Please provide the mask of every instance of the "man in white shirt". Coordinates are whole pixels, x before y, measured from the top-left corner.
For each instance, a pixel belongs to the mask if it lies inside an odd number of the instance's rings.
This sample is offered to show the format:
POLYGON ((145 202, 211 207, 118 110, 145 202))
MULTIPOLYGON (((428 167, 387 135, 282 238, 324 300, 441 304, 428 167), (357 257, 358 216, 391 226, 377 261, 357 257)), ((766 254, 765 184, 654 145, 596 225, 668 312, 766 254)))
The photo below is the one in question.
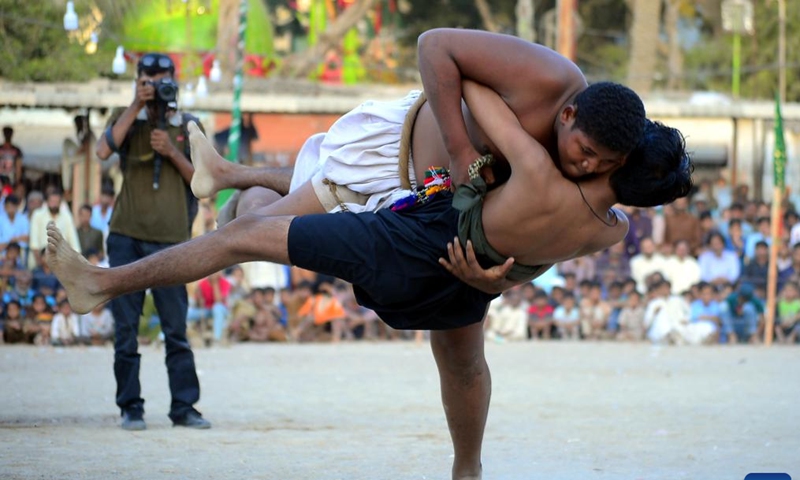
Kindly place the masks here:
POLYGON ((670 294, 671 286, 669 282, 663 281, 652 286, 651 289, 655 295, 648 303, 645 314, 645 326, 648 330, 647 337, 654 343, 683 342, 682 330, 684 326, 689 323, 690 313, 690 307, 683 297, 670 294))
POLYGON ((32 256, 35 260, 35 266, 41 266, 41 250, 47 246, 47 226, 50 221, 54 222, 59 229, 63 232, 65 240, 75 251, 80 252, 80 246, 77 233, 72 216, 67 208, 61 208, 62 194, 56 190, 52 190, 47 194, 46 204, 32 214, 30 225, 30 238, 29 242, 32 256))
POLYGON ((666 262, 663 256, 656 252, 655 245, 651 238, 645 237, 640 242, 640 253, 632 257, 630 261, 631 276, 636 281, 637 289, 641 294, 647 292, 646 278, 653 273, 658 272, 664 273, 666 262))
POLYGON ((665 277, 669 280, 672 286, 671 292, 675 295, 679 295, 686 291, 690 290, 692 286, 700 282, 700 268, 696 259, 690 255, 690 247, 688 242, 683 239, 675 243, 674 255, 667 257, 664 272, 665 277))
POLYGON ((522 296, 520 287, 515 287, 505 292, 504 292, 500 298, 494 300, 490 305, 487 318, 486 339, 493 338, 497 340, 504 340, 519 341, 527 339, 527 316, 526 312, 522 307, 522 296))

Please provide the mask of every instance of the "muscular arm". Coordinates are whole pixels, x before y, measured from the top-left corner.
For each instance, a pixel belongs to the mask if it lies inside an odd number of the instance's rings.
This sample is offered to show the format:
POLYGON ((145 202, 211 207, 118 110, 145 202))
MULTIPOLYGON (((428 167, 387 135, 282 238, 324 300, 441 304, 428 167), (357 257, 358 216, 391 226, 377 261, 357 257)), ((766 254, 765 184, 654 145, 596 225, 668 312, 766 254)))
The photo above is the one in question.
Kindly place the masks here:
POLYGON ((478 155, 470 141, 461 109, 462 79, 473 80, 487 86, 503 97, 517 115, 529 108, 538 106, 541 102, 562 103, 573 94, 586 86, 586 82, 578 67, 564 57, 543 46, 527 42, 512 36, 462 29, 434 29, 422 34, 418 41, 419 70, 428 101, 441 131, 446 148, 451 158, 451 172, 458 183, 465 181, 467 167, 478 155))

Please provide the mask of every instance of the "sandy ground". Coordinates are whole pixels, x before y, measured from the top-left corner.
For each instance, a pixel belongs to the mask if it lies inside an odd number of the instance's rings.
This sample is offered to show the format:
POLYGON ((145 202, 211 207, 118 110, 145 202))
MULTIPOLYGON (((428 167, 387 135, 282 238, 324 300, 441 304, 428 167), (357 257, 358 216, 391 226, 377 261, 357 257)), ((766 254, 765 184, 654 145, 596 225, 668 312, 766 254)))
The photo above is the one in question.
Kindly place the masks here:
MULTIPOLYGON (((452 451, 438 395, 438 382, 429 348, 408 343, 329 345, 244 345, 195 351, 202 387, 201 411, 214 425, 210 431, 174 429, 166 415, 170 398, 160 349, 144 347, 142 376, 149 430, 136 433, 121 431, 115 403, 111 348, 60 349, 0 346, 0 479, 160 479, 165 478, 246 479, 448 479, 452 451)), ((551 343, 489 345, 487 353, 493 371, 494 393, 484 449, 485 479, 743 479, 748 472, 786 472, 800 479, 800 347, 657 348, 646 345, 551 343)))

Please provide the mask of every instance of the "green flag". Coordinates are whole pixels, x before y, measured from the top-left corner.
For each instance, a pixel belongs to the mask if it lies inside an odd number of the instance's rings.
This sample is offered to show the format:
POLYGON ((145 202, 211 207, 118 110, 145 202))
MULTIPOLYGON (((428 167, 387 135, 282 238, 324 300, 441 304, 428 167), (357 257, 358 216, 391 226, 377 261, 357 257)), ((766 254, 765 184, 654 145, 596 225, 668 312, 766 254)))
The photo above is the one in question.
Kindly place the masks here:
POLYGON ((787 159, 783 125, 782 120, 780 98, 776 93, 775 139, 775 143, 773 155, 774 179, 774 186, 778 188, 782 191, 785 187, 785 167, 787 159))

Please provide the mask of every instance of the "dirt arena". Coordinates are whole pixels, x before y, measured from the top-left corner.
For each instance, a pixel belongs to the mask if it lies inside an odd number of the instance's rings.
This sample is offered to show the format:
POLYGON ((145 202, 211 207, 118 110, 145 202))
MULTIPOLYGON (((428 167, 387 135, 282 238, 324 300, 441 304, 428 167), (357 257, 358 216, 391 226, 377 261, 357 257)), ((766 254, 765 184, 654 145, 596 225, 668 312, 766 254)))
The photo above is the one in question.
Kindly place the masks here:
MULTIPOLYGON (((111 347, 62 349, 0 346, 0 479, 321 479, 449 479, 451 446, 438 394, 438 381, 429 346, 410 343, 364 343, 335 345, 241 345, 195 351, 203 391, 199 408, 214 425, 210 431, 174 429, 166 415, 169 398, 162 351, 151 346, 143 349, 142 381, 148 430, 136 433, 121 431, 114 396, 111 347)), ((648 345, 540 342, 486 346, 495 384, 483 455, 485 479, 661 479, 742 480, 748 472, 785 472, 800 479, 800 347, 657 348, 648 345)))

